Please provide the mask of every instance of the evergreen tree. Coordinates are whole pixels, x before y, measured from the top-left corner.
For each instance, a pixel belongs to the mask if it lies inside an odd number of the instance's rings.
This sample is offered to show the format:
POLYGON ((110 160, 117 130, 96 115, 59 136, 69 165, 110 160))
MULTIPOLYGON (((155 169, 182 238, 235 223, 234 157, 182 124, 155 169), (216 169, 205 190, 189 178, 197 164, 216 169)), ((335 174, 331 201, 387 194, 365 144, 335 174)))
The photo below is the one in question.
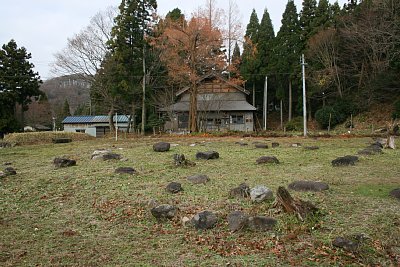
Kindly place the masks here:
POLYGON ((257 43, 258 42, 258 38, 259 20, 256 12, 254 8, 251 14, 249 22, 246 28, 246 31, 245 36, 250 39, 251 39, 253 43, 257 43))
POLYGON ((315 17, 316 19, 317 1, 315 0, 304 0, 302 5, 303 5, 300 15, 300 23, 302 30, 302 39, 305 46, 307 42, 310 38, 310 37, 316 33, 316 31, 315 27, 317 26, 316 24, 315 17))
POLYGON ((328 0, 319 0, 318 6, 316 12, 316 18, 315 23, 317 31, 323 29, 325 29, 331 26, 333 26, 333 24, 331 24, 331 17, 330 12, 331 14, 331 8, 328 0))
POLYGON ((71 116, 70 107, 69 103, 67 99, 65 99, 63 106, 63 116, 64 118, 68 116, 71 116))
POLYGON ((358 1, 360 0, 348 0, 348 3, 344 5, 343 12, 353 13, 351 12, 355 11, 359 4, 362 0, 358 1))
POLYGON ((332 6, 331 4, 330 11, 330 25, 336 28, 337 28, 339 19, 341 14, 341 9, 339 3, 336 1, 332 6))
POLYGON ((157 8, 157 4, 156 0, 122 0, 119 9, 119 14, 115 19, 115 25, 111 33, 112 38, 109 44, 113 54, 112 56, 119 66, 115 69, 121 70, 118 79, 120 80, 119 84, 123 83, 129 88, 132 106, 133 112, 138 104, 138 95, 141 96, 142 112, 142 134, 144 134, 146 102, 146 71, 147 67, 146 63, 146 51, 149 47, 147 41, 147 36, 151 35, 150 23, 152 20, 152 13, 157 8), (138 84, 142 84, 142 91, 139 90, 138 84))
POLYGON ((129 105, 137 99, 140 98, 140 90, 139 81, 135 84, 130 84, 128 83, 134 81, 129 69, 121 63, 115 54, 108 53, 102 63, 99 70, 95 76, 95 80, 91 88, 91 98, 94 104, 100 108, 95 110, 98 111, 108 112, 110 130, 113 131, 115 130, 113 121, 113 117, 116 110, 126 110, 129 105), (102 110, 105 106, 107 110, 102 110))
POLYGON ((303 46, 301 40, 301 29, 296 7, 293 0, 289 0, 286 6, 286 8, 281 20, 282 24, 275 40, 274 56, 275 56, 273 68, 277 74, 278 72, 278 79, 279 85, 277 93, 277 98, 282 98, 287 85, 289 89, 288 91, 289 105, 288 120, 290 121, 292 117, 292 99, 294 98, 292 95, 292 81, 299 74, 300 68, 299 60, 303 46))
POLYGON ((270 15, 267 9, 265 9, 259 28, 258 33, 258 37, 259 39, 257 44, 258 50, 258 54, 260 65, 260 73, 264 75, 266 74, 270 64, 271 60, 273 46, 273 42, 275 37, 275 35, 270 15))
POLYGON ((175 8, 167 13, 166 18, 167 19, 169 19, 175 22, 182 21, 182 23, 185 19, 185 17, 184 15, 179 8, 175 8))
POLYGON ((233 64, 237 64, 237 66, 240 62, 241 58, 241 54, 239 46, 237 42, 235 42, 234 50, 233 51, 232 56, 232 60, 233 64))
POLYGON ((253 89, 253 104, 255 104, 255 91, 257 76, 259 69, 258 54, 258 50, 257 46, 258 38, 259 20, 255 9, 253 9, 249 22, 246 29, 245 40, 243 47, 242 59, 240 67, 240 71, 242 76, 247 80, 247 85, 252 85, 253 89))
MULTIPOLYGON (((3 45, 0 51, 0 132, 7 132, 17 130, 15 111, 16 103, 22 106, 22 116, 26 110, 27 111, 29 105, 32 101, 32 97, 38 97, 44 94, 39 89, 40 85, 42 82, 39 75, 33 71, 34 65, 28 61, 30 60, 31 56, 24 47, 18 49, 16 41, 12 40, 8 43, 3 45)), ((23 115, 21 119, 23 121, 23 115)))
POLYGON ((231 67, 233 67, 230 71, 230 77, 233 78, 240 78, 239 69, 240 69, 241 57, 241 52, 239 46, 237 42, 235 42, 235 44, 232 55, 231 63, 231 67))

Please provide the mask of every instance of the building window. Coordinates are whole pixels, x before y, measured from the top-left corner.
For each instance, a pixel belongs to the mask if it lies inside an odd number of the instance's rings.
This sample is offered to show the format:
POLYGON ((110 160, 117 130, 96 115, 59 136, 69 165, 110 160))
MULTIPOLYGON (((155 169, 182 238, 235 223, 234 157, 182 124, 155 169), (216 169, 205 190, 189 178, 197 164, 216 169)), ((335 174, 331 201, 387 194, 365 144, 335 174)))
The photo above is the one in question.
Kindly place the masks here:
POLYGON ((231 123, 234 124, 244 124, 244 116, 242 115, 231 115, 231 123))
POLYGON ((76 129, 75 131, 78 133, 85 133, 85 129, 76 129))
POLYGON ((186 114, 179 114, 178 117, 178 128, 185 129, 183 128, 188 128, 188 126, 189 116, 186 114))

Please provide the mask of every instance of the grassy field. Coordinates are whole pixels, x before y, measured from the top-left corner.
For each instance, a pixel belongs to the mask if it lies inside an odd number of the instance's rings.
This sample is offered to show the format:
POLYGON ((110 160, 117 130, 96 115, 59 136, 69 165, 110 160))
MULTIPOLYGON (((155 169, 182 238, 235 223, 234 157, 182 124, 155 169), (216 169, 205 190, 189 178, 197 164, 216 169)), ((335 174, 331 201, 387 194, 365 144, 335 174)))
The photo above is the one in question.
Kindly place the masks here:
POLYGON ((241 138, 179 138, 162 139, 176 145, 169 152, 157 153, 152 150, 152 145, 161 140, 153 138, 128 139, 117 142, 110 139, 79 141, 66 144, 46 144, 0 149, 0 171, 5 163, 10 161, 19 174, 0 179, 0 266, 277 266, 359 266, 400 266, 400 201, 388 196, 390 190, 400 187, 400 150, 384 150, 384 154, 361 158, 356 166, 333 168, 330 162, 338 156, 353 155, 372 142, 371 138, 304 139, 300 138, 244 138, 249 146, 240 146, 234 143, 241 138), (274 190, 300 179, 325 181, 331 188, 323 193, 300 193, 291 191, 293 196, 312 202, 321 210, 320 214, 300 223, 295 216, 277 212, 270 202, 255 204, 246 199, 233 199, 228 197, 229 190, 243 182, 251 186, 264 185, 274 190), (278 224, 274 230, 265 232, 252 232, 248 230, 230 233, 225 217, 233 210, 241 210, 252 215, 267 215, 278 219, 278 224), (190 217, 203 209, 217 212, 220 220, 214 230, 199 231, 183 225, 180 219, 185 216, 190 217), (161 204, 172 204, 180 207, 179 216, 171 221, 159 223, 150 214, 148 204, 152 199, 161 204), (368 236, 356 252, 348 252, 332 246, 332 240, 338 236, 348 236, 361 233, 368 236), (99 161, 90 159, 92 152, 100 148, 108 148, 122 155, 127 161, 99 161), (193 167, 179 168, 172 165, 174 153, 182 153, 197 164, 193 167), (77 166, 59 169, 54 168, 52 161, 57 156, 64 156, 77 160, 77 166), (195 152, 213 150, 220 152, 220 159, 207 161, 195 160, 195 152), (186 177, 198 173, 207 174, 211 180, 205 185, 193 185, 186 181, 186 177), (280 161, 280 165, 255 165, 256 158, 266 155, 276 156, 280 161), (167 193, 164 188, 171 181, 181 182, 185 191, 175 195, 167 193), (279 148, 254 149, 253 141, 281 143, 279 148), (118 167, 133 167, 139 172, 135 175, 120 175, 113 172, 118 167), (304 145, 318 145, 320 150, 310 151, 289 146, 296 141, 304 145))

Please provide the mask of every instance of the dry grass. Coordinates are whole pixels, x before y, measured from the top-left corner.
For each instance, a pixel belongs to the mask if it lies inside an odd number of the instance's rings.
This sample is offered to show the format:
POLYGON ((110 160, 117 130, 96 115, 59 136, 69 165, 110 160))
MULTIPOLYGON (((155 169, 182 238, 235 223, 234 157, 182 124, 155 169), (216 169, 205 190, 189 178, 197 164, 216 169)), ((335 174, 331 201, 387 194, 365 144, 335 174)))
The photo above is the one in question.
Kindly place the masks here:
POLYGON ((231 266, 322 266, 397 266, 400 258, 400 202, 387 196, 390 190, 400 186, 399 150, 385 150, 384 154, 360 159, 356 166, 334 169, 329 162, 337 157, 355 153, 373 140, 369 138, 304 139, 300 138, 244 138, 250 145, 242 147, 235 144, 240 138, 176 137, 162 139, 175 144, 168 153, 152 152, 152 144, 160 140, 153 138, 127 139, 116 142, 111 139, 95 140, 65 144, 50 144, 0 149, 0 163, 11 162, 19 174, 0 179, 0 265, 5 266, 231 266), (261 184, 274 190, 297 179, 321 180, 330 184, 330 190, 322 193, 304 193, 290 192, 296 197, 311 201, 321 209, 321 214, 301 223, 294 216, 275 212, 270 203, 254 204, 244 199, 232 199, 228 197, 229 190, 245 181, 252 187, 261 184), (238 209, 253 215, 272 215, 279 221, 274 231, 230 233, 225 220, 230 211, 238 209), (206 209, 218 212, 220 220, 216 228, 208 231, 197 231, 182 225, 181 218, 206 209), (159 203, 174 204, 180 208, 179 216, 170 222, 158 223, 150 214, 147 202, 153 199, 159 203), (333 237, 363 233, 369 237, 358 252, 352 253, 333 247, 331 243, 333 237), (107 148, 123 155, 127 161, 113 161, 107 162, 90 160, 91 153, 97 148, 107 148), (77 166, 64 169, 54 169, 51 162, 55 156, 65 156, 77 160, 77 166), (188 159, 196 162, 197 166, 186 168, 175 168, 172 163, 173 153, 183 153, 188 159), (204 172, 212 179, 205 185, 191 185, 186 180, 187 175, 204 172), (201 161, 194 158, 196 151, 217 150, 220 154, 219 160, 201 161), (256 165, 254 160, 263 155, 274 155, 281 161, 280 165, 256 165), (163 189, 171 181, 181 182, 185 191, 173 196, 163 189), (271 149, 254 149, 253 141, 279 142, 282 146, 271 149), (114 174, 115 167, 135 167, 139 174, 133 176, 114 174), (320 149, 312 152, 289 146, 297 141, 305 145, 319 145, 320 149))
POLYGON ((4 141, 10 143, 14 145, 21 145, 19 146, 28 145, 35 145, 52 143, 53 138, 70 138, 74 141, 83 141, 92 139, 94 138, 83 133, 79 133, 57 132, 30 132, 28 133, 15 133, 9 134, 4 137, 4 141))

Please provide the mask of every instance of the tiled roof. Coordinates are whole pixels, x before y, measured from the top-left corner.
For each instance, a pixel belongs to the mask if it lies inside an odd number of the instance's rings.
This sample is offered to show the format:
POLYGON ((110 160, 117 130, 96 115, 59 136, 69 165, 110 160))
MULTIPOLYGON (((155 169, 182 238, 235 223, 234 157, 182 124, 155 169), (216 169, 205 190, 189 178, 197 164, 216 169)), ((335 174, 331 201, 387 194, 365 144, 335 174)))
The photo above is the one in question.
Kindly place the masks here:
MULTIPOLYGON (((100 123, 107 123, 109 122, 108 117, 107 115, 102 115, 100 116, 69 116, 65 118, 62 122, 62 124, 81 124, 100 123)), ((118 115, 117 120, 118 123, 125 123, 129 122, 129 116, 123 115, 118 115)), ((114 115, 113 120, 115 123, 116 117, 114 115)))
MULTIPOLYGON (((246 101, 197 101, 197 110, 200 111, 254 111, 257 109, 246 101)), ((175 112, 184 111, 189 111, 190 102, 186 101, 181 101, 177 103, 166 108, 159 109, 162 111, 177 111, 175 112)))

